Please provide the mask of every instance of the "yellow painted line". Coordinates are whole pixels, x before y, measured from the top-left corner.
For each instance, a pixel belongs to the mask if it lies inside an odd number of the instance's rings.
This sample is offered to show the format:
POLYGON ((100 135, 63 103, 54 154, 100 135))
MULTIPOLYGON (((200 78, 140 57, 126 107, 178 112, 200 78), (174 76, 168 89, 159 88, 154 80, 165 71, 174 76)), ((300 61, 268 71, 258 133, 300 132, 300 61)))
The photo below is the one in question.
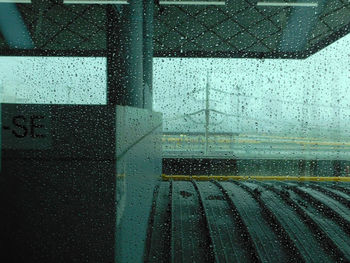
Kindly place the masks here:
MULTIPOLYGON (((226 140, 217 140, 219 141, 208 140, 209 143, 237 143, 250 144, 248 143, 257 144, 263 143, 270 144, 294 144, 301 145, 322 146, 338 146, 349 147, 350 143, 346 142, 320 142, 300 141, 269 141, 248 139, 246 140, 239 139, 237 140, 230 140, 232 141, 226 140)), ((204 140, 200 141, 190 140, 177 140, 177 142, 185 142, 200 143, 198 142, 204 143, 205 141, 204 140)))
POLYGON ((272 138, 286 139, 290 139, 294 140, 296 139, 305 140, 317 140, 320 138, 312 137, 295 137, 283 136, 273 135, 255 134, 257 135, 249 134, 242 134, 237 136, 244 137, 260 137, 265 138, 263 137, 272 138))
POLYGON ((252 139, 248 139, 244 140, 238 139, 240 140, 236 140, 235 142, 240 143, 257 143, 255 144, 259 143, 263 143, 265 141, 260 141, 252 139))
MULTIPOLYGON (((313 137, 297 137, 281 136, 269 135, 255 134, 257 135, 249 134, 242 134, 238 135, 233 135, 234 138, 245 137, 253 137, 267 139, 273 138, 271 139, 279 139, 296 140, 300 140, 317 141, 321 138, 313 137)), ((182 136, 178 139, 184 140, 183 139, 191 140, 189 139, 194 138, 195 135, 189 135, 187 136, 182 136)), ((167 138, 172 139, 176 138, 177 139, 179 137, 173 137, 170 135, 163 135, 163 138, 167 138)), ((220 138, 220 135, 210 135, 210 137, 215 137, 215 136, 220 138)), ((205 136, 198 136, 199 138, 205 136)), ((231 136, 226 136, 229 137, 233 137, 231 136)))
POLYGON ((196 176, 184 175, 168 175, 162 174, 162 180, 188 181, 192 180, 203 181, 216 180, 220 181, 235 180, 248 180, 271 181, 304 181, 325 182, 350 182, 350 177, 326 177, 304 176, 299 177, 297 176, 210 176, 200 175, 196 176))
MULTIPOLYGON (((306 141, 300 140, 296 141, 292 139, 289 141, 270 141, 266 138, 263 138, 259 139, 221 139, 217 140, 209 139, 208 142, 211 143, 252 143, 257 144, 262 143, 283 144, 299 144, 303 145, 322 146, 350 146, 350 142, 344 142, 324 141, 320 141, 304 140, 306 141)), ((164 142, 166 141, 171 142, 185 142, 200 143, 204 143, 205 141, 206 140, 200 138, 196 139, 170 138, 162 138, 163 143, 164 142)))
MULTIPOLYGON (((241 134, 239 135, 234 135, 232 136, 236 138, 243 137, 251 137, 270 138, 276 138, 283 139, 300 140, 318 140, 321 138, 313 137, 295 137, 283 136, 273 135, 255 134, 241 134)), ((181 135, 179 136, 183 138, 181 139, 188 139, 192 137, 192 138, 197 135, 191 135, 181 136, 181 135)), ((175 138, 177 137, 172 137, 172 135, 163 135, 163 138, 175 138)), ((221 137, 221 135, 210 135, 210 137, 221 137)), ((228 135, 227 135, 229 137, 233 137, 228 135)), ((204 137, 203 135, 202 137, 204 137)))
POLYGON ((301 144, 317 146, 319 145, 334 146, 348 146, 350 145, 349 143, 333 142, 316 142, 300 141, 296 141, 294 142, 289 142, 292 143, 301 144))

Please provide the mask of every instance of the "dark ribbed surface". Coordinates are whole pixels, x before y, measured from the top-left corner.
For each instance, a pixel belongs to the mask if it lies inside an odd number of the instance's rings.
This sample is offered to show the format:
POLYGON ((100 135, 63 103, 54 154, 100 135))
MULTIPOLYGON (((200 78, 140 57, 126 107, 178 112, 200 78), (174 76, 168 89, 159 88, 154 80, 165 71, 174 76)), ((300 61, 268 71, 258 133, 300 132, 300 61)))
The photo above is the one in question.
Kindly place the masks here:
POLYGON ((161 182, 159 194, 155 196, 154 209, 152 215, 153 223, 150 227, 146 257, 147 262, 350 262, 350 183, 338 183, 314 182, 308 183, 286 182, 227 181, 223 182, 211 181, 198 182, 192 181, 161 182))

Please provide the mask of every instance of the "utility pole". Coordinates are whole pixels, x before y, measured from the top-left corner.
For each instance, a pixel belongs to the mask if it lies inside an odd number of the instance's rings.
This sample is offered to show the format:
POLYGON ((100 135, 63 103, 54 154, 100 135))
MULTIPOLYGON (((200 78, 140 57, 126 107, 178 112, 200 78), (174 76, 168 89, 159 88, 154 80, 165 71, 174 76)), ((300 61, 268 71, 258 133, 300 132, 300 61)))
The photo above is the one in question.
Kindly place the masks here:
MULTIPOLYGON (((216 113, 217 114, 228 116, 234 116, 236 115, 229 114, 213 109, 210 108, 210 92, 209 71, 207 73, 207 80, 205 90, 205 108, 188 114, 184 114, 183 116, 180 116, 180 118, 187 117, 189 118, 195 123, 203 125, 203 121, 199 123, 190 118, 192 117, 190 116, 196 115, 203 112, 205 113, 205 124, 204 122, 205 130, 205 147, 204 156, 208 156, 209 150, 209 138, 210 130, 209 132, 210 122, 210 112, 212 111, 216 113)), ((236 94, 229 92, 228 92, 218 89, 212 88, 212 91, 225 94, 231 96, 236 94)), ((203 91, 203 89, 199 89, 201 90, 195 91, 193 92, 203 91)))
POLYGON ((237 110, 236 108, 237 116, 237 133, 240 134, 241 132, 240 117, 241 119, 240 112, 240 87, 241 86, 237 85, 237 110))
POLYGON ((209 127, 209 120, 210 116, 209 101, 210 94, 209 83, 209 73, 207 73, 206 93, 206 100, 205 117, 205 136, 206 142, 205 149, 205 153, 206 157, 208 153, 208 145, 209 127))
POLYGON ((70 104, 71 104, 71 93, 72 87, 71 86, 67 86, 67 92, 68 90, 67 95, 67 102, 65 103, 70 104))

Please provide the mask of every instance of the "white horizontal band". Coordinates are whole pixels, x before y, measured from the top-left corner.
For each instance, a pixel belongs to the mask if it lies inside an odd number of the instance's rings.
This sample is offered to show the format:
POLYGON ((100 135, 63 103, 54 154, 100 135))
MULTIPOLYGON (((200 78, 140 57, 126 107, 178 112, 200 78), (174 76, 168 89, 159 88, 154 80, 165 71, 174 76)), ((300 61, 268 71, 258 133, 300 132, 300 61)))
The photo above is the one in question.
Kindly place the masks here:
POLYGON ((125 0, 64 0, 64 4, 127 4, 129 3, 125 0))
POLYGON ((281 7, 317 7, 318 5, 318 3, 312 2, 302 2, 304 3, 298 2, 263 2, 259 2, 258 1, 257 6, 264 6, 281 7))
MULTIPOLYGON (((162 5, 225 5, 225 1, 192 1, 172 0, 166 1, 168 0, 165 0, 158 2, 162 5)), ((66 4, 128 4, 128 0, 64 0, 65 5, 66 4)), ((6 1, 4 0, 0 0, 1 1, 6 1)), ((27 0, 22 0, 25 1, 29 1, 27 0)))
POLYGON ((225 5, 225 1, 184 1, 178 0, 180 1, 160 1, 159 3, 162 5, 225 5))
POLYGON ((0 0, 0 3, 31 3, 31 0, 0 0))

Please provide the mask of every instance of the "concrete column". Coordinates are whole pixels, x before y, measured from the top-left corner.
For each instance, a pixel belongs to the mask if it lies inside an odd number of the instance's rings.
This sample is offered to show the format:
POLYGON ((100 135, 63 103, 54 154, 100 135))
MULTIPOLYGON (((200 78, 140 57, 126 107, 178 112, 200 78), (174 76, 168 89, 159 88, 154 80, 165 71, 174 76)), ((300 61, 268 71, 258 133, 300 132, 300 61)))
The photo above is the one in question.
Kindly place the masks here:
POLYGON ((130 1, 130 4, 116 7, 111 5, 108 9, 108 24, 107 37, 108 41, 107 45, 108 51, 108 104, 131 106, 139 108, 152 108, 152 69, 153 47, 153 10, 154 4, 152 0, 144 1, 130 1))
POLYGON ((143 51, 142 47, 143 35, 143 30, 142 1, 133 1, 128 5, 118 8, 111 6, 108 9, 108 27, 107 31, 108 67, 108 104, 115 105, 120 105, 137 107, 141 108, 143 104, 143 51))
POLYGON ((144 0, 143 3, 144 4, 143 9, 143 16, 144 14, 143 23, 143 76, 144 86, 143 107, 152 110, 152 104, 153 98, 152 94, 153 90, 152 86, 153 78, 153 27, 154 5, 154 0, 144 0))
POLYGON ((129 31, 127 32, 127 36, 129 39, 128 45, 128 49, 129 53, 125 54, 127 58, 127 63, 128 76, 126 86, 128 87, 127 91, 126 102, 127 105, 138 107, 140 108, 143 107, 143 1, 130 1, 127 12, 127 22, 129 31))

